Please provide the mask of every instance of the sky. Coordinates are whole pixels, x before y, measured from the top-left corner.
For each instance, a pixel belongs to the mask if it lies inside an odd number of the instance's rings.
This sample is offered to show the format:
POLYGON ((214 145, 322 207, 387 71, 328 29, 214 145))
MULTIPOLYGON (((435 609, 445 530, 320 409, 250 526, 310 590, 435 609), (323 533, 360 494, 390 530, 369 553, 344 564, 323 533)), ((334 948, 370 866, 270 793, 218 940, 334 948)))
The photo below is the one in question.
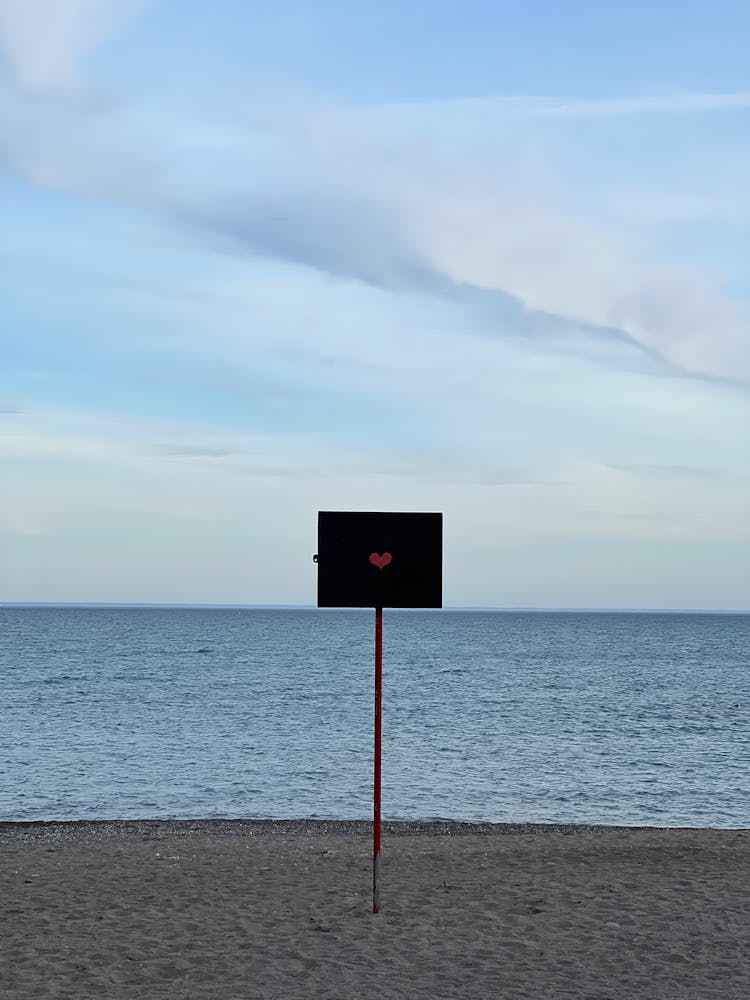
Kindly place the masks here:
POLYGON ((347 0, 0 0, 0 601, 314 604, 317 510, 443 511, 445 600, 449 606, 750 610, 750 6, 743 0, 566 0, 383 0, 376 4, 347 0))

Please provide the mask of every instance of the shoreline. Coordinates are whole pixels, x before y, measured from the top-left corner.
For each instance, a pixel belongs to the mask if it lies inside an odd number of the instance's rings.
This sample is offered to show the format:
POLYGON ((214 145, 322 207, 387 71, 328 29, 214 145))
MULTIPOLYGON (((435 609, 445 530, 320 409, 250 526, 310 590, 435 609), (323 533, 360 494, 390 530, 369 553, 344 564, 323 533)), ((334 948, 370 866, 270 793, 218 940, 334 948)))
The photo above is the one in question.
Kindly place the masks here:
MULTIPOLYGON (((177 819, 127 818, 120 819, 0 821, 0 845, 48 842, 79 844, 196 837, 244 837, 257 836, 367 838, 372 835, 372 821, 359 819, 275 818, 183 818, 177 819)), ((483 837, 606 836, 616 834, 723 834, 750 837, 750 827, 682 827, 567 823, 475 822, 442 819, 432 820, 382 821, 382 836, 394 838, 483 837)))

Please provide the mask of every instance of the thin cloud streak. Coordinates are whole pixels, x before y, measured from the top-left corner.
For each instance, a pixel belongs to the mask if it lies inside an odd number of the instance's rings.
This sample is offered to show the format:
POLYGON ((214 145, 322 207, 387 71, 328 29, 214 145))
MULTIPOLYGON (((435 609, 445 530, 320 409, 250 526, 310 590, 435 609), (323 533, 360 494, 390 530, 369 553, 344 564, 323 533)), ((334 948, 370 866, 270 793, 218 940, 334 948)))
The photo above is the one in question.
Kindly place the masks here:
POLYGON ((528 96, 468 98, 396 103, 378 106, 375 113, 391 114, 418 111, 420 116, 441 115, 465 116, 480 113, 483 117, 554 118, 607 118, 644 115, 677 115, 750 109, 750 91, 722 93, 694 93, 667 95, 657 95, 635 98, 613 98, 589 100, 528 96))

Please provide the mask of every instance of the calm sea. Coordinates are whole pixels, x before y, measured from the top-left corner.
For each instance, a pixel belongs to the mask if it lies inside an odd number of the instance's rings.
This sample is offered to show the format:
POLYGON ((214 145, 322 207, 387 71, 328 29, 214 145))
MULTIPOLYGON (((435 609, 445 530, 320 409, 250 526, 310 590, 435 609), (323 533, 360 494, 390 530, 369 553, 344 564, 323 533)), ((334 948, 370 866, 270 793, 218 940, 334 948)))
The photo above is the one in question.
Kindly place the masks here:
MULTIPOLYGON (((361 612, 220 609, 0 607, 0 820, 138 817, 368 817, 371 810, 373 613, 361 612)), ((385 612, 383 807, 385 818, 750 827, 750 616, 681 614, 385 612)))

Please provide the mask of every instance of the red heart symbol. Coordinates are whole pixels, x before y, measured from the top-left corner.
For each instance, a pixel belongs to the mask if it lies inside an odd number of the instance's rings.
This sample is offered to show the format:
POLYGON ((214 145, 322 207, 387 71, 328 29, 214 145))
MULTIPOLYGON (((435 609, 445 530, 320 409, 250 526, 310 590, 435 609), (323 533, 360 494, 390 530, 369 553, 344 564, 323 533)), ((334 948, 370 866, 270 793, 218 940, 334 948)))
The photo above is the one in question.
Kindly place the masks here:
POLYGON ((392 553, 386 552, 381 555, 374 552, 369 557, 369 562, 381 570, 392 562, 392 553))

